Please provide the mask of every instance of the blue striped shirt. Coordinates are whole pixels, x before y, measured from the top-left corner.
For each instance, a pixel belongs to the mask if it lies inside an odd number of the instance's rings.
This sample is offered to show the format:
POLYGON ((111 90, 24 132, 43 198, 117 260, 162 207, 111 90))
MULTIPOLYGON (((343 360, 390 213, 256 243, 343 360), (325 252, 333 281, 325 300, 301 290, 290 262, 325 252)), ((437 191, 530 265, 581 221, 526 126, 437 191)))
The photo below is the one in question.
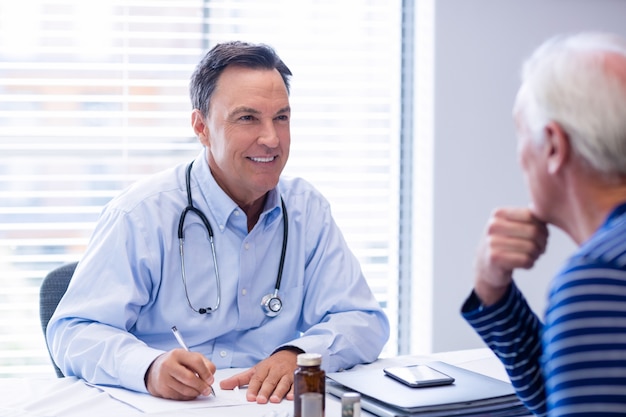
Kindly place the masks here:
POLYGON ((535 315, 513 282, 507 294, 497 303, 482 310, 475 294, 470 295, 462 309, 463 316, 501 360, 519 397, 534 414, 556 416, 626 416, 626 204, 622 204, 613 211, 602 226, 571 258, 551 282, 544 324, 535 315))

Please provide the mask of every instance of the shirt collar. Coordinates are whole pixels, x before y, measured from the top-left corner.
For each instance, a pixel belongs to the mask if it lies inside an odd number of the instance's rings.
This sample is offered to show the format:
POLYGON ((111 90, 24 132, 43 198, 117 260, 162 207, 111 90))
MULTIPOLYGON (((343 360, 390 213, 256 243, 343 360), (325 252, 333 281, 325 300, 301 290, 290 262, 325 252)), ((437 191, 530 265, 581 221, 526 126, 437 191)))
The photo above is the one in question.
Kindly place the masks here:
MULTIPOLYGON (((193 163, 191 187, 193 196, 199 194, 202 196, 203 206, 207 206, 217 221, 218 230, 224 231, 230 217, 235 210, 241 210, 236 204, 217 183, 208 166, 207 151, 204 146, 202 150, 193 163)), ((282 213, 280 194, 277 188, 273 188, 268 192, 264 207, 258 222, 266 228, 279 218, 282 213)))
POLYGON ((602 228, 608 228, 612 226, 617 222, 626 220, 626 216, 624 216, 626 213, 626 202, 623 202, 615 207, 611 212, 607 218, 602 228))

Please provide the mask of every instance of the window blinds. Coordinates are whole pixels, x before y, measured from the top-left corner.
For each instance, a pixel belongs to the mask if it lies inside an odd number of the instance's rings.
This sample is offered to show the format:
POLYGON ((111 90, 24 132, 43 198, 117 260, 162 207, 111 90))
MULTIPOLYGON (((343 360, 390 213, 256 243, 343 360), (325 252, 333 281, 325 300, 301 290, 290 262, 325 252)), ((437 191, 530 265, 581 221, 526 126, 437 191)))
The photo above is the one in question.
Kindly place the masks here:
MULTIPOLYGON (((131 1, 34 0, 21 2, 0 2, 0 270, 0 376, 53 375, 38 318, 38 288, 45 274, 62 263, 79 260, 103 205, 124 188, 141 177, 193 158, 201 148, 189 124, 188 78, 204 52, 218 42, 235 39, 266 43, 274 47, 294 73, 292 84, 292 150, 285 174, 302 176, 317 186, 330 201, 336 218, 378 298, 395 326, 397 270, 399 38, 400 5, 396 0, 315 0, 131 1)), ((395 327, 385 353, 396 353, 395 327)))

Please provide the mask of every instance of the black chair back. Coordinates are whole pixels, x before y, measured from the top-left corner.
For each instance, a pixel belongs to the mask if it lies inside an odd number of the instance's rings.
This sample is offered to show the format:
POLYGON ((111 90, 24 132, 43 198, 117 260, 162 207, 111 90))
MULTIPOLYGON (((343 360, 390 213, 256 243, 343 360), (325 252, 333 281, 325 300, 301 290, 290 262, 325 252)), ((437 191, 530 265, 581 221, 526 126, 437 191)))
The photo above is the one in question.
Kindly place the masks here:
MULTIPOLYGON (((40 318, 42 330, 45 338, 48 323, 59 302, 65 293, 78 262, 74 262, 63 265, 49 272, 43 280, 40 289, 40 318)), ((65 376, 55 363, 51 355, 50 356, 57 376, 61 378, 65 376)), ((46 345, 50 354, 50 350, 46 340, 46 345)))

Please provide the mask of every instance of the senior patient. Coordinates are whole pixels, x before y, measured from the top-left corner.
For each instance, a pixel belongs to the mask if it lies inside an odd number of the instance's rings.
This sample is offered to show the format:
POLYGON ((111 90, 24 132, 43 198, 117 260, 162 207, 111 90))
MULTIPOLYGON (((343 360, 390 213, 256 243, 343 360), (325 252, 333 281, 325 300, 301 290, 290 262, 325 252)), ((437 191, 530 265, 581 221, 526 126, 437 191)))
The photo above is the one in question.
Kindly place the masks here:
POLYGON ((329 372, 376 360, 389 336, 389 323, 368 286, 359 265, 333 219, 328 201, 305 180, 280 176, 289 157, 291 108, 289 101, 290 70, 269 46, 230 41, 214 47, 201 61, 191 78, 190 89, 192 103, 191 124, 203 148, 196 158, 138 182, 109 203, 101 215, 92 238, 65 295, 48 326, 47 337, 53 358, 65 375, 74 375, 96 384, 119 386, 165 398, 185 400, 211 393, 216 368, 250 368, 221 382, 223 390, 248 385, 247 400, 262 403, 293 399, 293 377, 298 352, 323 353, 323 367, 329 372), (179 348, 171 329, 175 325, 190 350, 179 348))
POLYGON ((532 200, 530 208, 498 208, 492 215, 477 256, 474 290, 462 308, 463 315, 504 364, 518 395, 531 411, 538 415, 562 416, 566 415, 591 416, 626 415, 626 41, 610 34, 583 33, 553 38, 541 46, 524 65, 522 82, 514 107, 519 159, 532 200), (566 232, 578 246, 578 250, 569 258, 550 284, 544 324, 532 312, 512 278, 516 268, 530 268, 547 247, 548 223, 566 232))

